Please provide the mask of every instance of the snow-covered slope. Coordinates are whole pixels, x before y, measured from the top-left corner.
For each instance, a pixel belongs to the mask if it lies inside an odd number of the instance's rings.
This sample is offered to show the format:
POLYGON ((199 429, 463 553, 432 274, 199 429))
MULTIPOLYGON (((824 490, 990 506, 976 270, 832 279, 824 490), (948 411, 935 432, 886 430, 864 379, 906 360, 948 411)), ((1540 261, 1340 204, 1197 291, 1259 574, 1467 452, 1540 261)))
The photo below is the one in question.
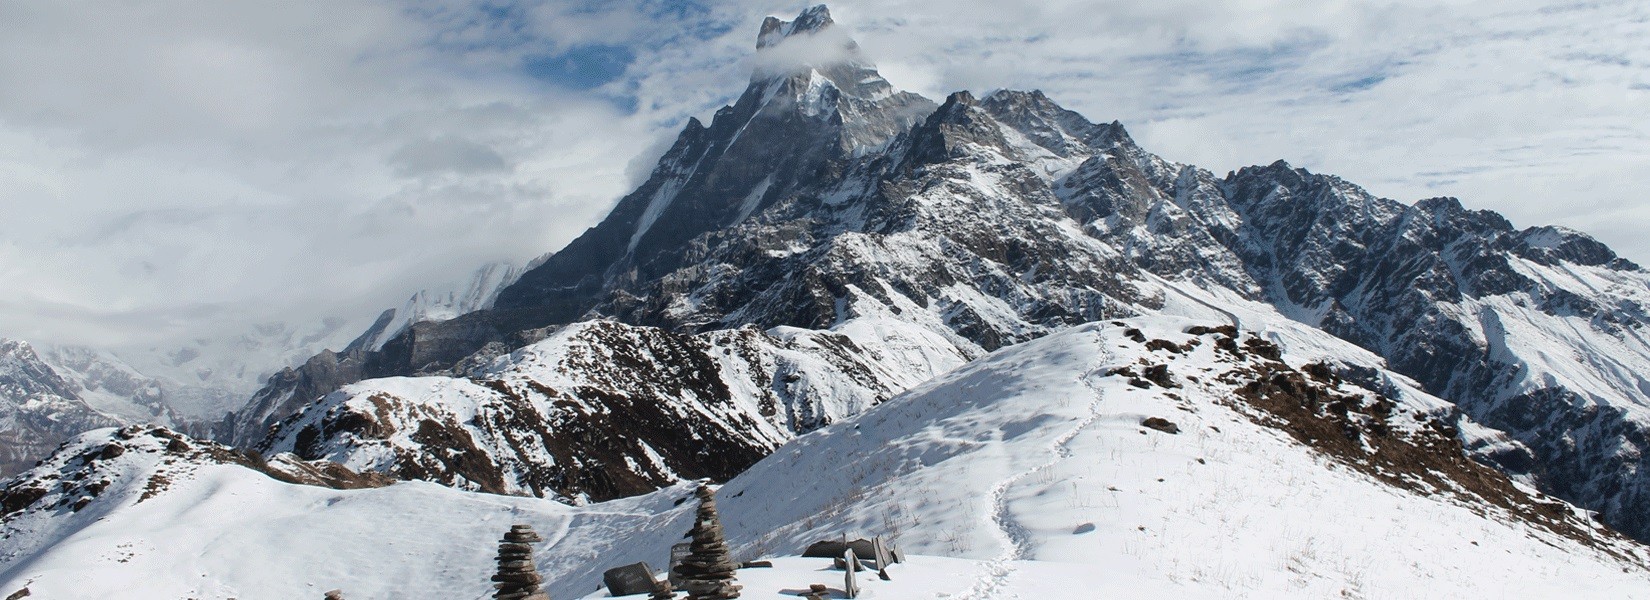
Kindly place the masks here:
POLYGON ((269 599, 310 597, 341 586, 353 598, 480 598, 489 593, 496 539, 511 523, 530 522, 563 549, 542 555, 546 573, 593 561, 590 551, 610 548, 628 531, 669 516, 675 499, 686 493, 683 488, 581 509, 547 500, 466 492, 424 482, 389 483, 385 478, 357 475, 334 464, 304 462, 288 455, 263 458, 159 428, 131 427, 90 431, 60 448, 47 462, 0 488, 0 593, 9 595, 27 587, 33 597, 71 600, 212 598, 269 599))
POLYGON ((833 331, 733 329, 690 336, 600 320, 566 326, 541 341, 471 369, 463 377, 435 376, 366 380, 327 395, 276 426, 259 448, 336 461, 358 470, 371 470, 493 493, 526 494, 582 502, 643 493, 685 478, 729 479, 795 435, 853 415, 964 361, 975 352, 929 331, 894 320, 857 319, 833 331))
MULTIPOLYGON (((1281 347, 1214 322, 1150 317, 1083 326, 997 352, 844 421, 794 440, 719 490, 720 510, 737 560, 793 556, 807 543, 843 533, 892 536, 912 559, 864 585, 867 598, 1086 598, 1124 596, 1215 598, 1432 597, 1633 598, 1645 588, 1647 549, 1592 522, 1585 512, 1521 488, 1495 471, 1466 460, 1451 430, 1449 403, 1400 389, 1395 397, 1356 386, 1307 359, 1335 342, 1281 347)), ((131 429, 124 441, 112 430, 83 438, 20 481, 68 484, 19 508, 7 489, 0 587, 52 598, 303 597, 340 587, 348 597, 483 598, 497 537, 512 523, 531 523, 547 538, 536 554, 552 598, 584 597, 597 587, 602 570, 643 559, 658 568, 691 519, 690 483, 611 502, 571 507, 541 499, 477 494, 416 481, 360 491, 289 485, 239 466, 164 452, 174 440, 131 429), (145 492, 162 467, 167 474, 153 494, 145 492)), ((815 582, 840 589, 841 574, 817 559, 779 558, 772 569, 740 571, 747 598, 785 598, 815 582)))
MULTIPOLYGON (((1494 470, 1465 459, 1450 424, 1448 403, 1427 396, 1384 397, 1301 360, 1245 333, 1237 336, 1165 317, 1077 327, 993 354, 871 410, 864 415, 797 439, 722 488, 718 498, 729 536, 742 556, 797 554, 807 543, 844 534, 893 536, 907 552, 986 561, 953 587, 958 598, 1006 597, 1035 583, 1050 570, 1024 561, 1086 564, 1079 586, 1040 598, 1121 596, 1260 597, 1631 597, 1644 589, 1646 550, 1593 522, 1586 513, 1518 486, 1494 470)), ((643 548, 665 548, 686 526, 677 521, 632 538, 643 548)))

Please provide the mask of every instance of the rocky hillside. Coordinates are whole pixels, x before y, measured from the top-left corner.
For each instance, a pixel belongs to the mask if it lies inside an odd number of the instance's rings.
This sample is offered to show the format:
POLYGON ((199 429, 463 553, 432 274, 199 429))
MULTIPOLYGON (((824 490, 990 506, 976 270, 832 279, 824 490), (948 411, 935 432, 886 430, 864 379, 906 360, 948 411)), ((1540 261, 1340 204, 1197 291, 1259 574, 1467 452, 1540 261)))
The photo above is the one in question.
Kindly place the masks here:
POLYGON ((356 470, 382 471, 406 479, 434 481, 462 489, 556 498, 579 503, 645 493, 686 478, 731 478, 797 434, 852 416, 939 372, 965 362, 967 354, 931 332, 893 322, 857 322, 847 329, 857 334, 795 330, 769 332, 745 328, 690 335, 599 320, 567 326, 546 339, 473 368, 463 377, 436 376, 374 379, 343 387, 277 424, 260 449, 337 462, 356 470))
POLYGON ((34 462, 47 456, 58 444, 83 431, 117 423, 115 418, 93 408, 81 399, 76 386, 60 376, 36 354, 32 346, 25 342, 0 339, 0 477, 13 475, 31 466, 34 462))

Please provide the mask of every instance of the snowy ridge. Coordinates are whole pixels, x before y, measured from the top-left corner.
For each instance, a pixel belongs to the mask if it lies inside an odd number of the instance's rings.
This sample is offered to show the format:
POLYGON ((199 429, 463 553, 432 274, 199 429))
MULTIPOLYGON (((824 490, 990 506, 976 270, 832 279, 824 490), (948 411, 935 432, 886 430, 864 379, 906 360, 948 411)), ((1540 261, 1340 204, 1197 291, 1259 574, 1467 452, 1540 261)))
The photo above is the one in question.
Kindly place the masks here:
MULTIPOLYGON (((1188 597, 1402 597, 1420 595, 1467 597, 1498 589, 1521 597, 1627 597, 1643 584, 1645 549, 1587 520, 1585 513, 1524 489, 1463 457, 1432 410, 1446 405, 1436 399, 1385 398, 1304 364, 1273 361, 1265 344, 1167 317, 1079 327, 998 352, 873 409, 861 417, 798 439, 720 489, 720 505, 730 536, 748 556, 798 553, 806 543, 839 535, 895 535, 907 552, 984 560, 969 579, 946 583, 954 597, 1004 597, 1035 583, 1045 570, 1026 560, 1088 564, 1061 576, 1076 585, 1053 597, 1102 597, 1156 592, 1188 597), (1277 410, 1269 383, 1280 378, 1326 394, 1316 416, 1277 410), (1146 369, 1159 366, 1171 388, 1144 378, 1146 369), (1173 434, 1143 425, 1152 417, 1179 428, 1173 434), (1423 465, 1404 462, 1418 449, 1430 456, 1423 465)), ((671 523, 634 543, 655 548, 677 535, 682 523, 671 523)))
POLYGON ((542 571, 553 572, 585 564, 593 557, 570 548, 606 549, 624 533, 668 516, 674 498, 669 491, 580 509, 546 500, 464 492, 422 481, 383 486, 383 479, 355 477, 338 467, 276 456, 266 463, 209 442, 190 439, 163 429, 128 428, 93 431, 63 447, 48 463, 9 483, 0 494, 0 591, 9 595, 27 587, 32 597, 69 599, 114 598, 153 600, 184 598, 236 598, 251 600, 308 597, 339 587, 360 598, 482 598, 489 594, 496 537, 512 523, 529 522, 564 550, 540 553, 542 571))
POLYGON ((963 363, 971 354, 938 336, 899 322, 859 319, 833 331, 735 329, 690 336, 602 321, 565 326, 544 340, 493 360, 463 376, 371 379, 327 395, 276 426, 260 449, 334 461, 358 471, 377 471, 474 490, 551 497, 581 503, 643 493, 685 478, 729 478, 795 435, 854 415, 939 372, 963 363))
MULTIPOLYGON (((1322 349, 1281 347, 1210 321, 1149 317, 1078 327, 994 353, 846 420, 793 440, 718 491, 721 510, 737 560, 777 557, 775 569, 740 571, 748 598, 776 598, 819 581, 839 588, 841 575, 817 561, 792 558, 805 544, 842 533, 893 536, 912 560, 889 569, 894 581, 865 583, 870 598, 1084 598, 1147 594, 1197 598, 1448 597, 1627 598, 1643 590, 1648 550, 1592 522, 1585 512, 1527 490, 1464 457, 1436 398, 1377 394, 1297 358, 1322 349)), ((512 523, 532 523, 548 540, 537 554, 552 597, 581 597, 596 586, 604 569, 643 559, 658 567, 691 518, 690 483, 615 501, 572 507, 540 499, 486 495, 411 481, 377 489, 341 490, 286 484, 236 465, 176 457, 163 488, 138 502, 171 440, 133 429, 119 456, 100 458, 113 432, 72 445, 24 481, 48 481, 44 474, 86 472, 75 485, 111 480, 78 511, 55 513, 46 505, 86 495, 77 488, 8 513, 0 530, 15 551, 0 556, 0 590, 28 587, 43 597, 95 596, 285 598, 337 587, 360 597, 483 598, 495 538, 512 523)))
MULTIPOLYGON (((301 364, 292 364, 268 376, 262 387, 244 396, 232 412, 210 424, 210 437, 235 446, 250 447, 263 440, 272 425, 326 392, 366 376, 365 357, 384 350, 385 343, 418 327, 435 325, 492 306, 500 292, 520 276, 522 270, 508 263, 491 263, 475 271, 467 284, 426 289, 414 294, 402 308, 384 310, 374 322, 346 344, 336 339, 301 364)), ((546 256, 528 262, 528 269, 541 264, 546 256)))

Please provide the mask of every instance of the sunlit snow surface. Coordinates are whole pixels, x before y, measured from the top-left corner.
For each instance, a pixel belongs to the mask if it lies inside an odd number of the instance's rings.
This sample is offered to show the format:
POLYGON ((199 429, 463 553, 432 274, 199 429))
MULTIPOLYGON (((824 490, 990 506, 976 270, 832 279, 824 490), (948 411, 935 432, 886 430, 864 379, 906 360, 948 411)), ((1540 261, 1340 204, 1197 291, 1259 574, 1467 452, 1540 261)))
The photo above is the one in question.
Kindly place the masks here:
MULTIPOLYGON (((1201 369, 1224 369, 1209 343, 1178 357, 1156 356, 1123 334, 1128 327, 1178 344, 1189 321, 1154 317, 1081 327, 989 355, 852 419, 799 438, 719 490, 720 506, 737 559, 795 555, 809 542, 843 533, 892 537, 914 559, 890 570, 894 582, 868 582, 865 598, 1092 598, 1142 594, 1175 597, 1479 597, 1626 598, 1645 593, 1650 573, 1587 546, 1514 521, 1497 510, 1398 490, 1343 467, 1218 403, 1217 386, 1193 383, 1201 369), (1170 364, 1184 389, 1141 389, 1105 372, 1143 357, 1170 364), (1139 426, 1148 415, 1168 418, 1182 429, 1175 436, 1139 426)), ((513 522, 531 523, 546 537, 537 554, 553 598, 581 597, 597 591, 602 570, 642 559, 659 568, 690 523, 689 483, 635 498, 574 508, 546 501, 462 492, 426 483, 403 483, 375 490, 340 491, 283 484, 236 466, 199 466, 154 498, 133 504, 156 457, 132 451, 104 466, 119 482, 82 512, 50 518, 36 512, 12 519, 0 561, 0 592, 28 586, 40 598, 299 598, 340 587, 352 598, 480 598, 486 595, 496 539, 513 522)), ((822 562, 781 558, 776 569, 740 571, 747 598, 779 598, 817 582, 841 589, 841 571, 824 572, 822 562)), ((1624 542, 1604 542, 1630 555, 1644 551, 1624 542)))

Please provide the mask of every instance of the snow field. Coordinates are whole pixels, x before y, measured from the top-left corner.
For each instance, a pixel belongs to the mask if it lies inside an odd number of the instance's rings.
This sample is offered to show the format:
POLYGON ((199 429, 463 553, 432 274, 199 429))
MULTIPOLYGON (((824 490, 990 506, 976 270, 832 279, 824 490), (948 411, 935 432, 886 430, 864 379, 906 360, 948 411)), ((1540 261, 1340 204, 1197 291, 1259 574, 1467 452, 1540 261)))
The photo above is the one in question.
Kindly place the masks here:
MULTIPOLYGON (((1096 377, 1111 364, 1108 353, 1131 358, 1141 352, 1115 328, 1086 326, 994 354, 847 423, 801 438, 726 486, 720 494, 730 537, 751 553, 796 554, 805 543, 841 534, 894 536, 909 553, 992 560, 968 597, 1010 597, 1018 558, 1089 565, 1105 575, 1099 586, 1111 593, 1159 592, 1227 597, 1458 597, 1496 590, 1524 597, 1568 597, 1585 588, 1599 597, 1625 597, 1644 584, 1645 574, 1573 542, 1452 501, 1399 491, 1341 466, 1219 404, 1217 390, 1177 389, 1178 402, 1159 389, 1141 390, 1116 377, 1096 377), (1182 427, 1178 436, 1139 427, 1145 416, 1165 417, 1182 427), (1075 534, 1087 523, 1094 531, 1075 534)), ((1178 319, 1129 319, 1152 337, 1183 341, 1178 319)), ((1193 375, 1198 364, 1214 367, 1212 350, 1207 343, 1174 370, 1178 376, 1193 375)))
MULTIPOLYGON (((777 557, 777 568, 740 571, 747 598, 781 598, 814 582, 840 589, 841 574, 812 559, 789 558, 811 542, 840 535, 882 535, 897 542, 912 560, 890 569, 893 582, 867 581, 864 598, 973 600, 1158 596, 1198 598, 1410 598, 1414 597, 1633 598, 1646 590, 1647 571, 1483 507, 1398 490, 1338 464, 1227 407, 1231 386, 1215 377, 1235 366, 1208 339, 1184 354, 1149 350, 1123 333, 1135 327, 1147 338, 1187 344, 1183 318, 1147 317, 1080 327, 989 355, 851 419, 798 438, 719 490, 720 509, 737 560, 777 557), (1141 361, 1167 365, 1181 388, 1137 387, 1110 370, 1141 361), (1180 427, 1178 435, 1140 427, 1144 417, 1163 417, 1180 427)), ((662 570, 670 547, 689 527, 691 482, 630 499, 573 508, 542 500, 469 493, 420 482, 351 492, 289 485, 235 466, 194 466, 153 499, 135 502, 155 458, 129 451, 106 467, 121 481, 80 514, 28 516, 7 527, 18 553, 0 557, 0 591, 28 586, 42 598, 296 598, 340 587, 351 597, 485 598, 497 537, 514 522, 531 523, 547 540, 535 552, 553 598, 597 597, 601 571, 643 559, 662 570)))

